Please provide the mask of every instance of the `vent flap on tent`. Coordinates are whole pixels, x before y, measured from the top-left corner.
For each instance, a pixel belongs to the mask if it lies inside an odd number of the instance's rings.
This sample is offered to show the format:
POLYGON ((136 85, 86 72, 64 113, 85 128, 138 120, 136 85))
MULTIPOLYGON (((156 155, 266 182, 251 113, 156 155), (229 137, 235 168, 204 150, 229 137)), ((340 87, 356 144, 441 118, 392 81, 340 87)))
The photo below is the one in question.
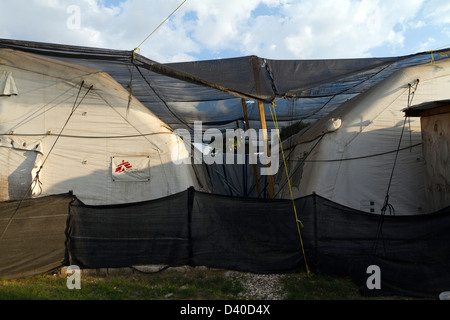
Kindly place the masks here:
POLYGON ((0 96, 7 96, 16 95, 18 94, 18 90, 15 83, 12 73, 7 71, 0 71, 0 96))

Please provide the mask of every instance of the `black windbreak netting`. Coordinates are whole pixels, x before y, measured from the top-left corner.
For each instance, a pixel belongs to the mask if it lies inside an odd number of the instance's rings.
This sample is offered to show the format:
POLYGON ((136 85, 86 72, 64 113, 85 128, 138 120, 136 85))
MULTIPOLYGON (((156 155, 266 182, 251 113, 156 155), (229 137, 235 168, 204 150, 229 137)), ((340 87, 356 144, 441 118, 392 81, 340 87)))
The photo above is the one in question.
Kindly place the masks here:
POLYGON ((272 273, 287 272, 297 270, 301 267, 302 258, 300 241, 292 209, 292 204, 288 201, 261 200, 257 201, 247 198, 232 198, 228 197, 196 192, 193 201, 191 225, 191 263, 195 266, 205 266, 262 273, 272 273))
POLYGON ((23 51, 47 57, 102 70, 110 75, 156 115, 173 129, 182 128, 192 129, 194 121, 202 121, 205 130, 211 127, 222 129, 243 127, 244 115, 241 98, 249 104, 248 117, 252 127, 258 129, 260 125, 259 109, 254 101, 259 99, 264 102, 265 114, 268 128, 274 128, 269 108, 271 102, 276 102, 277 119, 282 127, 301 120, 314 121, 326 115, 347 100, 367 90, 393 73, 406 67, 417 65, 448 58, 448 49, 431 53, 427 52, 406 56, 379 58, 311 60, 276 60, 250 56, 227 59, 161 64, 136 54, 133 60, 133 51, 94 48, 0 39, 0 47, 23 51))
POLYGON ((313 210, 307 209, 302 212, 313 221, 315 234, 308 238, 313 241, 315 266, 326 273, 349 275, 367 292, 366 281, 370 275, 367 270, 370 265, 377 265, 381 271, 381 290, 373 290, 372 293, 393 294, 400 294, 412 296, 424 296, 437 297, 440 292, 448 291, 450 287, 450 252, 449 248, 450 240, 450 207, 432 214, 404 216, 383 216, 361 212, 332 202, 317 196, 312 196, 313 210))
POLYGON ((116 206, 86 206, 78 200, 73 203, 70 208, 71 213, 69 246, 71 263, 83 267, 93 268, 112 267, 125 267, 144 264, 160 264, 179 265, 188 264, 189 241, 188 200, 188 191, 165 198, 142 203, 116 206))
POLYGON ((393 294, 423 297, 438 297, 439 293, 450 290, 450 207, 432 214, 412 216, 383 216, 361 212, 332 202, 314 194, 294 201, 302 226, 299 234, 291 200, 262 200, 239 197, 229 197, 197 192, 191 188, 182 193, 151 201, 117 206, 87 206, 69 194, 26 200, 18 207, 19 201, 0 203, 0 224, 2 235, 0 242, 0 278, 19 278, 46 272, 65 265, 77 265, 82 268, 104 268, 129 267, 150 264, 203 266, 259 273, 285 273, 305 270, 306 264, 313 271, 350 276, 366 293, 393 294), (370 290, 365 286, 370 275, 367 268, 373 264, 380 268, 381 289, 370 290))
POLYGON ((65 195, 59 195, 30 200, 4 202, 0 203, 0 279, 20 278, 40 274, 59 267, 66 263, 67 256, 66 247, 67 237, 66 233, 69 214, 69 205, 73 198, 70 194, 65 195))

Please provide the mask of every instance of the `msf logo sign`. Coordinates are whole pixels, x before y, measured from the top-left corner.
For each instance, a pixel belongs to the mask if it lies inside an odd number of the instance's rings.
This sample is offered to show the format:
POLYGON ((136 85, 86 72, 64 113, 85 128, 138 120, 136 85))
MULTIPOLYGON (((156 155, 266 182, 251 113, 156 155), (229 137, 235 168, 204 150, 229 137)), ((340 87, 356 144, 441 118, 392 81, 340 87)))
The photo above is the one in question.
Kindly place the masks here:
POLYGON ((126 171, 128 169, 132 169, 132 165, 127 161, 124 160, 116 167, 115 172, 116 173, 122 173, 126 171))

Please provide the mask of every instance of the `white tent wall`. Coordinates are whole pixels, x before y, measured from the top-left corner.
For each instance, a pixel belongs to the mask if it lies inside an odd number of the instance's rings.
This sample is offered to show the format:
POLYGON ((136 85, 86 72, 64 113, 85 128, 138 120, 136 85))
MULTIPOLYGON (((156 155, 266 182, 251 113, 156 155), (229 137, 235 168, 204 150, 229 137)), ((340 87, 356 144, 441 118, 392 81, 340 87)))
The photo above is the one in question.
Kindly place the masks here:
POLYGON ((16 187, 16 192, 11 188, 15 185, 30 182, 40 165, 44 164, 39 176, 40 187, 32 189, 36 197, 73 191, 78 198, 87 204, 114 204, 150 200, 183 191, 192 186, 201 190, 191 164, 175 164, 172 160, 173 149, 182 157, 190 156, 181 140, 161 121, 127 91, 107 74, 98 70, 62 62, 8 49, 0 49, 0 71, 11 73, 17 88, 18 94, 0 96, 0 137, 1 141, 0 156, 1 177, 0 200, 21 199, 27 187, 16 187), (149 164, 148 178, 144 181, 114 181, 113 157, 149 159, 143 162, 149 164), (83 80, 85 85, 79 89, 83 80), (75 112, 70 116, 75 105, 75 112))
MULTIPOLYGON (((368 91, 348 101, 331 113, 291 139, 285 146, 287 155, 291 150, 289 146, 294 149, 288 161, 288 171, 292 173, 306 154, 310 153, 304 161, 302 166, 292 178, 293 194, 295 198, 314 193, 336 202, 363 211, 380 213, 387 195, 396 215, 419 214, 433 211, 425 200, 424 181, 424 170, 420 121, 416 118, 408 118, 406 122, 403 110, 408 106, 408 99, 413 99, 414 104, 429 101, 448 99, 450 95, 450 61, 444 60, 443 62, 412 67, 397 72, 368 91), (340 129, 323 135, 331 119, 340 119, 342 123, 340 129), (401 143, 397 161, 394 166, 400 139, 401 143), (416 80, 419 80, 416 91, 416 80), (393 176, 390 183, 391 172, 393 176)), ((289 198, 289 188, 285 186, 279 197, 289 198)))

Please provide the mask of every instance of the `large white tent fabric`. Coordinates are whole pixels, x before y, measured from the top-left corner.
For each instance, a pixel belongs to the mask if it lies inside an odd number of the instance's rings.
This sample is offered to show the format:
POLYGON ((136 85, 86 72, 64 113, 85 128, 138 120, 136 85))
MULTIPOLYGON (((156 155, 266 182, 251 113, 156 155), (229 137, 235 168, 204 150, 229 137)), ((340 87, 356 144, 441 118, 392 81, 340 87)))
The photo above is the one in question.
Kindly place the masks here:
MULTIPOLYGON (((163 64, 150 60, 132 51, 123 51, 2 39, 0 47, 30 53, 57 61, 94 69, 108 75, 118 83, 123 97, 121 104, 128 109, 128 97, 145 107, 171 129, 185 128, 192 132, 194 121, 202 121, 202 129, 215 128, 220 130, 250 127, 259 129, 261 119, 257 103, 250 103, 259 100, 264 103, 265 120, 269 129, 275 126, 269 107, 276 102, 276 116, 280 127, 300 121, 319 122, 297 141, 300 145, 290 156, 288 163, 296 197, 316 192, 321 195, 353 208, 378 212, 383 205, 403 120, 401 110, 407 106, 407 84, 420 78, 420 74, 395 81, 407 68, 422 65, 434 72, 446 72, 438 68, 439 62, 448 59, 449 50, 426 52, 405 56, 382 58, 319 60, 272 60, 253 56, 205 61, 163 64), (324 136, 320 143, 321 147, 314 147, 321 133, 314 134, 315 128, 320 131, 322 123, 330 119, 329 114, 335 110, 337 114, 332 116, 343 123, 336 133, 324 136), (248 123, 246 123, 242 106, 242 99, 247 100, 248 123), (323 154, 304 157, 312 149, 323 154), (355 164, 362 163, 373 164, 370 170, 355 164), (346 138, 331 138, 343 135, 347 131, 346 138), (380 163, 371 161, 375 159, 385 159, 380 163), (358 187, 362 183, 372 188, 358 187), (351 150, 346 146, 352 140, 351 150), (377 157, 371 157, 380 153, 384 154, 377 157)), ((419 150, 419 132, 413 119, 407 124, 406 136, 402 145, 398 160, 403 164, 403 170, 398 164, 392 184, 391 201, 397 195, 405 208, 396 207, 396 212, 414 213, 427 212, 426 204, 420 201, 421 183, 407 180, 405 185, 397 176, 415 176, 420 163, 420 155, 409 152, 419 150), (409 198, 417 199, 413 202, 403 202, 409 198)), ((196 179, 189 178, 194 186, 201 182, 200 186, 213 193, 223 189, 224 185, 240 189, 237 185, 205 178, 204 171, 195 170, 196 179)), ((431 99, 437 87, 425 86, 421 80, 413 102, 431 99)), ((286 182, 283 178, 284 170, 280 166, 277 197, 290 198, 286 182)), ((17 85, 18 95, 4 95, 10 99, 20 96, 21 87, 17 85)), ((11 89, 15 77, 7 76, 11 89)), ((232 171, 236 167, 227 165, 221 169, 232 171)), ((85 168, 90 160, 86 157, 81 162, 85 168)), ((172 194, 174 190, 166 190, 158 195, 172 194)), ((167 176, 169 180, 178 175, 175 171, 167 176)), ((55 134, 58 130, 43 127, 55 134)), ((246 183, 240 182, 247 188, 255 189, 246 183)), ((237 194, 250 194, 246 189, 237 194)), ((150 158, 150 166, 156 162, 150 158)), ((148 134, 144 129, 138 133, 148 134)), ((188 171, 196 169, 193 165, 188 171)), ((440 78, 433 78, 436 83, 440 78)), ((142 194, 135 199, 142 199, 142 194)))
POLYGON ((13 200, 31 196, 28 190, 32 186, 32 195, 36 197, 73 191, 86 204, 111 204, 135 202, 163 197, 185 190, 192 186, 200 187, 191 165, 174 164, 172 157, 175 149, 178 157, 187 157, 188 153, 179 137, 170 128, 105 72, 92 68, 69 63, 10 49, 0 49, 0 79, 3 83, 4 94, 0 96, 1 121, 0 126, 0 177, 1 181, 0 200, 13 200))
MULTIPOLYGON (((344 104, 316 123, 285 142, 285 147, 289 157, 289 171, 292 175, 293 190, 294 198, 308 195, 314 192, 330 200, 362 211, 380 213, 388 203, 390 211, 395 210, 395 214, 406 215, 428 213, 437 209, 429 206, 425 199, 424 182, 425 165, 423 160, 421 127, 419 118, 405 118, 404 109, 410 107, 412 103, 417 104, 429 101, 449 99, 450 61, 446 60, 436 63, 429 63, 400 70, 369 90, 344 104), (329 128, 330 124, 334 124, 335 128, 329 128)), ((290 193, 286 186, 280 196, 285 197, 290 193)))

